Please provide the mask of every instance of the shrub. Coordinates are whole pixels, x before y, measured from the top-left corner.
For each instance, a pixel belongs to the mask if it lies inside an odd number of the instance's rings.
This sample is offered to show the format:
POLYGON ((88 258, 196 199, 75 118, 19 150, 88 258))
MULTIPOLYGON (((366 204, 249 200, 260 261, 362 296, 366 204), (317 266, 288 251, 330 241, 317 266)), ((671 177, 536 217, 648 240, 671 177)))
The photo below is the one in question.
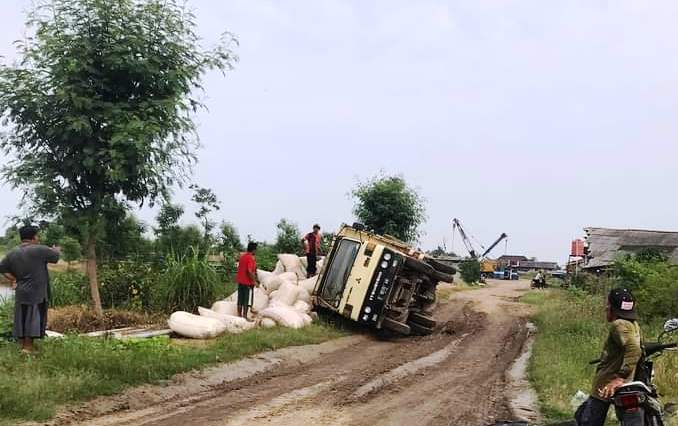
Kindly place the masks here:
POLYGON ((471 260, 466 260, 460 264, 460 274, 463 280, 467 283, 471 284, 479 281, 481 277, 480 264, 477 260, 473 259, 471 260))
POLYGON ((0 299, 0 340, 9 338, 12 336, 14 315, 14 300, 15 299, 12 298, 0 299))
POLYGON ((60 244, 62 251, 62 256, 64 260, 70 264, 71 262, 75 261, 80 260, 82 254, 82 250, 80 242, 78 240, 68 236, 62 238, 60 244))
POLYGON ((273 246, 271 246, 265 243, 259 243, 256 253, 256 258, 257 268, 262 270, 271 271, 274 269, 277 262, 278 261, 277 256, 278 253, 273 246))
POLYGON ((99 267, 99 278, 102 303, 104 308, 149 309, 153 304, 153 289, 158 285, 159 275, 157 271, 151 263, 134 260, 107 262, 99 267))
POLYGON ((209 306, 226 292, 221 284, 217 272, 209 263, 206 257, 195 251, 189 255, 176 257, 168 257, 166 264, 166 270, 159 276, 158 298, 162 308, 168 312, 179 310, 190 312, 195 312, 198 306, 209 306))
POLYGON ((50 306, 54 307, 70 305, 85 304, 89 303, 89 300, 86 275, 78 271, 65 271, 67 272, 54 273, 53 278, 51 283, 50 306))
POLYGON ((297 225, 283 218, 277 225, 277 237, 275 247, 278 253, 283 253, 300 254, 302 249, 302 238, 299 229, 297 225))

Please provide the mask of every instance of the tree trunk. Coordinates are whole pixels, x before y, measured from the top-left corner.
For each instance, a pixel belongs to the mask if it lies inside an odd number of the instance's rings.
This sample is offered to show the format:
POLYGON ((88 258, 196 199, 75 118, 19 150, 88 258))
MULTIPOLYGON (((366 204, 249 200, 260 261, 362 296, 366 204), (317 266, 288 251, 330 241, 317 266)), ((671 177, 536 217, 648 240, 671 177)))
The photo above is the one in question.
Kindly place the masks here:
POLYGON ((96 244, 96 237, 94 233, 88 237, 87 248, 87 264, 86 268, 91 292, 92 300, 96 315, 101 317, 103 313, 101 301, 98 284, 97 269, 96 244))

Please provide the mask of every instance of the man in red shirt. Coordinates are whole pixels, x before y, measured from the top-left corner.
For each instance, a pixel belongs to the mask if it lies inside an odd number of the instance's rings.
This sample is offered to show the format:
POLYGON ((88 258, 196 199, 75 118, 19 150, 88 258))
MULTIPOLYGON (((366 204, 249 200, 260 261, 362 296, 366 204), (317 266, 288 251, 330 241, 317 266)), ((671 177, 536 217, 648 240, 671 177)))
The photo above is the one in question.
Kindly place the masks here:
POLYGON ((251 241, 247 247, 247 251, 240 256, 237 270, 236 279, 238 286, 237 308, 239 317, 247 318, 249 307, 252 306, 252 297, 254 288, 257 283, 256 272, 256 265, 255 252, 257 248, 257 243, 251 241))
POLYGON ((303 240, 304 249, 307 259, 307 279, 317 274, 317 267, 316 265, 318 256, 321 254, 321 242, 320 225, 314 223, 313 231, 306 235, 303 240))

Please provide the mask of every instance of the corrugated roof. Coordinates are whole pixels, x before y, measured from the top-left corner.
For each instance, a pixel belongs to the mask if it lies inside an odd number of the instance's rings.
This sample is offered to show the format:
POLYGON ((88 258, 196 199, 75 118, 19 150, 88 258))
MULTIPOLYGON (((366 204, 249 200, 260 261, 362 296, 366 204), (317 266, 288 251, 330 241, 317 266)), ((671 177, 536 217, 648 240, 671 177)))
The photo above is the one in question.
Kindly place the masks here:
POLYGON ((672 263, 678 263, 678 232, 646 230, 630 229, 617 229, 588 227, 583 229, 587 235, 586 239, 589 260, 584 267, 590 268, 603 267, 614 262, 618 257, 628 253, 632 253, 644 248, 656 248, 666 255, 672 263))

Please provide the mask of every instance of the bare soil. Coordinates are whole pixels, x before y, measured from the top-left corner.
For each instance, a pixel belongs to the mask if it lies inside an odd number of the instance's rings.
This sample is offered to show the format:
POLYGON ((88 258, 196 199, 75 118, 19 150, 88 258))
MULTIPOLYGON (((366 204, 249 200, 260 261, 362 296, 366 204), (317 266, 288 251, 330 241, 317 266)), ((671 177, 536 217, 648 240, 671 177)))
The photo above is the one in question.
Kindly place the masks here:
POLYGON ((528 308, 516 299, 530 287, 527 281, 490 281, 489 285, 482 289, 455 293, 448 302, 440 305, 436 313, 440 325, 432 336, 381 340, 370 334, 347 337, 318 345, 290 348, 195 373, 181 375, 165 386, 146 386, 130 390, 121 395, 101 398, 62 412, 53 424, 114 425, 161 425, 165 426, 206 425, 339 425, 489 425, 499 421, 518 420, 522 416, 511 409, 516 390, 509 371, 523 351, 528 334, 527 322, 528 308))

